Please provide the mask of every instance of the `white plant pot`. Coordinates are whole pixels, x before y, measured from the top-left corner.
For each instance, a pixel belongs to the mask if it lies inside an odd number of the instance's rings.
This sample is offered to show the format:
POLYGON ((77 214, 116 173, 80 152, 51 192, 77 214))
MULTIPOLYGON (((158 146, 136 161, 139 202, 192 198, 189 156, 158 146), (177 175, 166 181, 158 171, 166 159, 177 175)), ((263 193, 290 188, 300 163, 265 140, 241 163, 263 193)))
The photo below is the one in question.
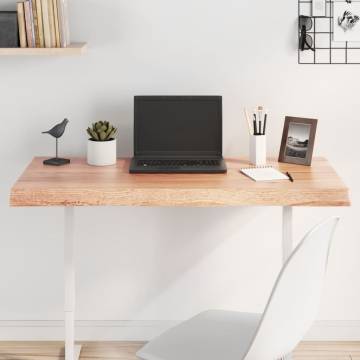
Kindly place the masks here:
POLYGON ((87 164, 94 166, 105 166, 112 165, 116 164, 117 154, 116 147, 117 141, 115 139, 108 141, 95 141, 88 139, 87 158, 87 164))

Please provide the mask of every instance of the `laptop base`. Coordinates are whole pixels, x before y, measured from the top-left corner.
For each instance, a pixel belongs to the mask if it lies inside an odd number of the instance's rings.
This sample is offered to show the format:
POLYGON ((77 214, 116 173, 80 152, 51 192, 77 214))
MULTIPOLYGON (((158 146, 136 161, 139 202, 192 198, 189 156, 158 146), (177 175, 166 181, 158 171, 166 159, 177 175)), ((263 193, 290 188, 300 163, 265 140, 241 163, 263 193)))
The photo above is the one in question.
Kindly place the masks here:
POLYGON ((227 167, 225 161, 222 159, 205 160, 193 160, 195 159, 181 161, 180 164, 175 164, 180 160, 174 159, 163 159, 161 160, 171 164, 163 165, 162 166, 161 161, 138 158, 134 157, 132 160, 130 166, 130 173, 133 174, 202 174, 222 174, 227 173, 227 167), (209 162, 216 161, 216 165, 207 165, 206 162, 209 162), (188 162, 191 162, 191 166, 185 164, 188 162))

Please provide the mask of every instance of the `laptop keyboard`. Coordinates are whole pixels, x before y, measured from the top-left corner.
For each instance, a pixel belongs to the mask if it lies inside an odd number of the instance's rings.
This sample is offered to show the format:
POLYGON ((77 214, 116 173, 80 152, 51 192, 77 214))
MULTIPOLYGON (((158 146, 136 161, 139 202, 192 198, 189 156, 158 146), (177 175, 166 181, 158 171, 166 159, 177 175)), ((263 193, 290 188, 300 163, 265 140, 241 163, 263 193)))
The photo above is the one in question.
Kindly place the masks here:
POLYGON ((192 167, 196 168, 200 167, 204 167, 219 166, 220 164, 220 160, 215 159, 191 160, 186 160, 172 159, 174 160, 166 159, 163 159, 159 160, 138 160, 137 165, 143 167, 172 167, 170 168, 177 167, 192 167))

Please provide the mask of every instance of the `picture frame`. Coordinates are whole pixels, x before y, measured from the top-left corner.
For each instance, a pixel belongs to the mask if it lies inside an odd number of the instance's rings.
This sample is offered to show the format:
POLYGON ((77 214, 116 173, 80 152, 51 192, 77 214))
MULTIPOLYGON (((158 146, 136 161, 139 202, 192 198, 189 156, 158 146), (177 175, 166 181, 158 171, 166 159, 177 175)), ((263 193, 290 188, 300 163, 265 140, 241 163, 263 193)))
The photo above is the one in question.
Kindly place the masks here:
POLYGON ((284 126, 279 157, 279 162, 289 163, 301 165, 311 166, 314 146, 317 127, 318 120, 314 119, 286 116, 284 126))
POLYGON ((346 41, 351 42, 360 42, 360 2, 333 1, 333 41, 338 42, 342 42, 346 41))

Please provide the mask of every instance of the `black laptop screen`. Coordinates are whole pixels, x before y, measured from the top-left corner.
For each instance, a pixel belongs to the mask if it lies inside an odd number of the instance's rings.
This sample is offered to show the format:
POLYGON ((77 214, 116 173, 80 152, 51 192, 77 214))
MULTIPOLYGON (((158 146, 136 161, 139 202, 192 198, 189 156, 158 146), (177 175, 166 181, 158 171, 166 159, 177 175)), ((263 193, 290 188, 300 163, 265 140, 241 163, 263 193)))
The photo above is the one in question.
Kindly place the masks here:
POLYGON ((135 98, 135 124, 134 128, 135 156, 222 156, 222 98, 219 96, 194 96, 190 97, 178 96, 140 96, 135 98))

